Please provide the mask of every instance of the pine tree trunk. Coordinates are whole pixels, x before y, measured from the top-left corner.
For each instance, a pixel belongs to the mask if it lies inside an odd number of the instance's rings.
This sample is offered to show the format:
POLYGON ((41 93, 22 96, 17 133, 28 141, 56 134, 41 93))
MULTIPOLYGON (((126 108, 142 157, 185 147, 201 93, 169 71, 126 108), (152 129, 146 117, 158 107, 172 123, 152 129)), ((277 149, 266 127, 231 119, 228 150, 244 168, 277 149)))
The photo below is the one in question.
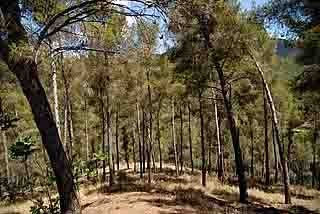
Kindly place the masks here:
POLYGON ((281 144, 280 137, 280 130, 278 124, 278 119, 275 107, 271 93, 271 92, 267 83, 265 79, 263 71, 259 64, 251 52, 249 50, 249 53, 255 64, 260 76, 263 81, 263 85, 267 95, 269 105, 271 110, 273 122, 274 124, 275 135, 277 140, 279 153, 280 157, 280 161, 282 168, 284 189, 285 201, 286 204, 291 204, 290 184, 290 180, 289 175, 288 166, 284 151, 284 146, 282 142, 281 144))
POLYGON ((137 128, 138 134, 137 138, 138 136, 139 150, 139 159, 140 173, 140 177, 142 180, 143 176, 143 164, 142 151, 141 138, 140 121, 140 110, 138 102, 137 102, 136 106, 137 112, 137 128))
POLYGON ((67 122, 68 126, 67 125, 68 133, 69 141, 70 155, 70 159, 72 163, 73 161, 73 154, 74 156, 73 147, 73 130, 72 119, 71 114, 72 114, 70 106, 71 104, 70 105, 70 100, 68 99, 67 98, 68 102, 68 109, 67 113, 68 117, 68 124, 67 122))
POLYGON ((221 182, 223 179, 223 160, 221 147, 221 143, 220 136, 221 136, 220 129, 219 114, 216 100, 217 96, 214 96, 215 94, 213 89, 212 88, 213 96, 213 103, 214 107, 215 121, 216 128, 217 142, 217 152, 218 154, 217 159, 218 170, 217 168, 218 174, 218 178, 221 182))
POLYGON ((133 154, 134 169, 134 172, 136 172, 136 149, 135 146, 136 148, 135 143, 135 139, 136 137, 135 130, 133 131, 132 140, 133 154))
POLYGON ((191 121, 191 109, 190 102, 188 102, 188 125, 189 139, 189 143, 190 159, 192 173, 194 173, 194 169, 193 156, 192 139, 191 121))
POLYGON ((88 161, 90 160, 89 151, 89 141, 88 126, 88 111, 87 98, 84 98, 85 100, 84 99, 85 103, 85 114, 84 112, 85 116, 85 131, 86 147, 86 160, 88 161))
POLYGON ((265 179, 265 183, 267 186, 270 185, 270 176, 269 159, 269 147, 268 142, 269 144, 268 135, 268 117, 267 100, 265 90, 266 89, 263 89, 264 103, 264 125, 265 143, 264 142, 265 150, 265 172, 266 174, 265 179))
POLYGON ((250 174, 253 179, 254 176, 254 136, 252 124, 252 122, 254 121, 250 120, 250 131, 251 147, 251 161, 250 174))
POLYGON ((148 138, 147 147, 147 165, 148 167, 147 166, 148 170, 148 183, 150 186, 151 182, 151 131, 150 127, 148 128, 147 129, 148 138))
POLYGON ((14 44, 19 48, 20 43, 28 44, 27 38, 27 34, 21 23, 21 12, 18 0, 11 0, 4 4, 0 4, 0 8, 4 19, 7 24, 6 28, 8 31, 8 43, 3 43, 0 38, 0 54, 1 60, 7 64, 9 69, 17 78, 24 94, 27 99, 33 114, 35 122, 42 138, 42 142, 48 154, 56 179, 56 183, 60 198, 60 210, 61 214, 81 214, 81 208, 73 178, 71 165, 65 153, 60 139, 58 130, 44 89, 38 76, 37 65, 35 61, 29 58, 20 56, 15 58, 10 57, 10 46, 14 44))
POLYGON ((118 135, 119 131, 119 107, 116 112, 116 122, 115 120, 116 124, 116 147, 117 159, 116 157, 117 165, 117 171, 119 171, 120 167, 120 161, 119 146, 119 133, 118 135))
POLYGON ((65 101, 64 108, 64 141, 63 139, 64 149, 66 150, 68 157, 69 155, 68 144, 67 139, 68 127, 67 129, 68 125, 68 112, 66 103, 66 99, 65 101))
POLYGON ((276 140, 274 130, 274 125, 272 121, 272 132, 273 142, 274 158, 275 164, 274 162, 275 173, 274 182, 277 183, 278 183, 278 157, 277 153, 276 140))
POLYGON ((202 95, 200 91, 198 99, 199 103, 200 123, 200 129, 201 135, 200 133, 201 141, 201 149, 202 167, 201 166, 202 174, 202 184, 205 188, 206 184, 206 171, 207 173, 206 164, 205 150, 204 127, 204 123, 203 110, 203 106, 202 95))
MULTIPOLYGON (((287 155, 287 159, 289 164, 291 161, 291 150, 294 142, 293 139, 294 135, 293 131, 291 127, 289 127, 288 130, 288 142, 287 155)), ((288 167, 289 169, 289 166, 288 167)))
POLYGON ((153 172, 156 172, 156 168, 155 157, 155 150, 151 144, 151 149, 152 147, 151 151, 152 149, 151 154, 152 154, 151 158, 152 156, 152 162, 153 166, 152 170, 153 168, 153 172))
MULTIPOLYGON (((65 130, 68 134, 67 133, 68 139, 68 144, 66 139, 65 146, 66 146, 69 158, 71 161, 71 165, 73 161, 73 135, 71 123, 71 116, 70 99, 69 84, 68 79, 67 81, 64 69, 63 67, 62 70, 62 74, 64 83, 65 91, 65 108, 66 112, 65 119, 66 119, 65 126, 66 124, 65 130)), ((61 63, 63 63, 63 56, 61 56, 61 63)), ((66 133, 65 134, 66 136, 66 133)))
POLYGON ((54 104, 54 111, 55 119, 57 127, 59 134, 60 137, 61 135, 60 125, 59 108, 58 94, 57 79, 57 71, 56 66, 54 60, 53 60, 51 65, 52 69, 52 82, 53 86, 54 104))
MULTIPOLYGON (((102 143, 102 154, 105 155, 106 153, 105 149, 106 147, 106 115, 105 111, 104 98, 102 88, 100 91, 100 103, 101 115, 101 119, 102 137, 101 135, 102 143)), ((103 158, 102 163, 102 182, 105 182, 106 180, 106 162, 105 158, 103 158)), ((108 134, 109 128, 108 126, 107 130, 107 134, 108 134)), ((107 121, 107 125, 109 125, 109 121, 107 121)), ((107 113, 108 115, 108 112, 107 113)))
POLYGON ((234 151, 236 166, 236 170, 238 177, 239 186, 240 198, 240 202, 246 202, 248 194, 247 193, 247 185, 246 176, 244 171, 244 167, 242 157, 242 153, 239 140, 239 130, 237 126, 236 127, 236 122, 234 116, 232 105, 230 98, 231 97, 231 93, 228 95, 230 96, 228 99, 225 77, 222 68, 217 62, 215 65, 216 70, 218 74, 224 103, 229 124, 229 128, 232 140, 234 151))
POLYGON ((317 177, 316 172, 316 148, 318 135, 317 124, 317 113, 315 113, 314 120, 314 127, 313 136, 312 151, 313 155, 312 160, 311 171, 312 169, 312 188, 314 188, 316 183, 316 175, 317 177))
POLYGON ((4 150, 5 163, 6 167, 6 175, 7 185, 10 181, 10 172, 9 163, 8 152, 7 141, 6 134, 4 130, 0 131, 2 132, 2 142, 4 150))
POLYGON ((172 107, 172 120, 171 118, 172 124, 172 139, 174 151, 175 167, 176 172, 176 176, 178 176, 179 172, 178 171, 178 167, 177 150, 176 144, 175 127, 175 102, 173 96, 171 101, 172 107))
POLYGON ((143 163, 142 161, 143 165, 143 173, 145 173, 146 166, 145 165, 146 160, 145 153, 146 153, 145 151, 146 147, 145 142, 145 113, 143 108, 142 111, 142 155, 143 163))
POLYGON ((184 173, 183 172, 183 118, 182 107, 180 104, 180 174, 184 173))
MULTIPOLYGON (((95 146, 94 141, 91 141, 91 153, 93 158, 93 154, 97 153, 95 151, 95 146)), ((98 162, 99 161, 95 160, 95 164, 97 175, 99 175, 98 170, 98 162)), ((98 132, 98 127, 96 127, 96 132, 98 132)))
MULTIPOLYGON (((153 168, 155 171, 155 165, 153 149, 153 113, 152 97, 150 81, 150 70, 148 69, 147 73, 148 89, 148 93, 149 105, 148 109, 149 113, 149 144, 148 146, 149 150, 148 155, 151 156, 153 164, 153 168)), ((149 163, 150 168, 151 167, 151 163, 149 163)), ((149 158, 150 160, 150 157, 149 158)))
MULTIPOLYGON (((207 141, 209 145, 208 146, 208 162, 207 169, 208 175, 211 175, 212 171, 212 152, 213 144, 212 140, 213 140, 211 135, 208 134, 207 136, 208 141, 207 141)), ((208 132, 212 130, 209 130, 210 124, 208 120, 208 122, 206 132, 208 133, 210 133, 208 132)))
POLYGON ((73 179, 72 170, 72 166, 64 151, 49 103, 47 97, 38 77, 37 72, 37 67, 35 63, 29 59, 21 59, 9 65, 10 70, 15 74, 30 105, 33 113, 34 119, 40 132, 44 146, 48 154, 56 179, 57 186, 60 198, 60 208, 62 214, 76 214, 81 213, 80 203, 78 199, 78 194, 76 191, 76 187, 73 179))
MULTIPOLYGON (((73 110, 72 106, 73 108, 70 95, 69 93, 69 114, 70 120, 69 118, 70 124, 70 139, 72 151, 74 151, 74 128, 73 121, 74 123, 73 116, 73 110)), ((81 151, 82 150, 78 151, 78 154, 82 153, 81 152, 81 151)), ((74 155, 76 154, 71 153, 74 155)), ((80 146, 79 148, 81 148, 80 146)))
POLYGON ((159 155, 160 169, 160 173, 162 170, 162 156, 161 141, 161 137, 160 122, 160 115, 161 117, 160 113, 161 115, 160 103, 159 106, 157 118, 157 131, 158 129, 157 137, 159 149, 159 155))
POLYGON ((109 158, 108 157, 109 161, 109 185, 110 187, 113 186, 114 182, 114 173, 113 150, 113 143, 111 137, 112 139, 111 126, 111 121, 110 104, 110 95, 108 90, 107 95, 107 139, 109 158))

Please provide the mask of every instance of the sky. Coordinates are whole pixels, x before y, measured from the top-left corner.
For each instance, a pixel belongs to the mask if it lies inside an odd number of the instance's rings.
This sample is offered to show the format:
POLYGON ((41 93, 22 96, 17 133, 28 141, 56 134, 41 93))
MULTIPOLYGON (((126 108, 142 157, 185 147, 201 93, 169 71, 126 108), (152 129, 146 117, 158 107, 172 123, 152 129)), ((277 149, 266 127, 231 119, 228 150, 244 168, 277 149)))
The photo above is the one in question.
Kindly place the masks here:
POLYGON ((267 0, 240 0, 241 7, 244 9, 249 9, 247 10, 251 9, 252 5, 256 4, 254 5, 259 6, 269 1, 267 0))

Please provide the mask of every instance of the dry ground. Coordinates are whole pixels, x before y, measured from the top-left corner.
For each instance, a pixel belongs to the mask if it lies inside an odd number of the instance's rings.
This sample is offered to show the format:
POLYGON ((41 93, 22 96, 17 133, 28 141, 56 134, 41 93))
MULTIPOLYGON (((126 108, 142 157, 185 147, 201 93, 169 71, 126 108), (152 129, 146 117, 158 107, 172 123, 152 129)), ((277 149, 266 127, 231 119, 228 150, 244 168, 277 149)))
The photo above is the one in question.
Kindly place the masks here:
MULTIPOLYGON (((198 172, 194 175, 187 173, 177 178, 174 175, 174 170, 168 166, 162 173, 156 172, 152 177, 153 181, 151 185, 146 184, 147 180, 141 181, 138 175, 131 171, 123 170, 117 174, 117 182, 111 190, 107 185, 94 185, 86 182, 82 185, 80 193, 83 210, 83 214, 165 214, 178 213, 189 214, 194 213, 213 214, 228 213, 232 214, 241 213, 253 213, 276 214, 295 213, 299 214, 310 213, 320 213, 320 192, 315 190, 309 190, 303 187, 292 187, 293 201, 292 205, 288 206, 283 204, 284 199, 282 195, 280 186, 274 186, 264 189, 253 188, 249 189, 249 200, 248 204, 241 204, 237 202, 238 198, 238 191, 237 187, 221 183, 213 177, 208 177, 208 184, 206 188, 201 187, 200 182, 200 173, 198 172)), ((8 206, 0 205, 0 214, 21 214, 28 213, 29 208, 32 203, 27 201, 8 206)))

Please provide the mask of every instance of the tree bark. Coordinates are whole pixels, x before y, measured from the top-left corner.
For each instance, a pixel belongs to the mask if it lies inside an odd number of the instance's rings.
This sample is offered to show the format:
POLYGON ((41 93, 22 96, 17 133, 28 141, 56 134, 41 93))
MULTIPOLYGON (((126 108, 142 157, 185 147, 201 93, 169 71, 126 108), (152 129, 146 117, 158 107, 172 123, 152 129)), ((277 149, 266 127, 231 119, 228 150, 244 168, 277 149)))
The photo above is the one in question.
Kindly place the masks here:
POLYGON ((315 113, 314 118, 314 125, 313 138, 312 151, 313 155, 312 160, 312 164, 311 168, 312 172, 312 188, 314 188, 316 183, 316 175, 317 177, 316 172, 316 148, 318 135, 317 124, 317 113, 315 113))
MULTIPOLYGON (((101 119, 102 137, 101 135, 102 141, 102 154, 105 155, 106 153, 105 149, 106 147, 106 119, 105 106, 104 102, 103 89, 100 89, 100 107, 101 115, 101 119)), ((106 180, 106 162, 105 158, 103 158, 102 163, 102 182, 105 182, 106 180)), ((107 128, 107 134, 109 130, 107 128)), ((108 115, 108 112, 107 113, 108 115)))
POLYGON ((183 116, 182 107, 180 104, 180 174, 184 173, 183 172, 183 116))
POLYGON ((138 133, 139 153, 139 157, 140 173, 140 177, 142 180, 143 176, 143 166, 142 151, 141 138, 140 121, 140 110, 138 102, 137 102, 136 106, 137 112, 137 129, 138 133))
POLYGON ((135 137, 136 139, 135 135, 135 131, 133 130, 132 140, 133 154, 134 169, 134 172, 136 172, 136 154, 135 141, 135 137))
POLYGON ((5 160, 6 169, 7 185, 10 181, 10 172, 9 163, 8 152, 7 141, 6 134, 4 130, 2 130, 2 142, 4 150, 4 154, 5 160))
POLYGON ((60 198, 60 212, 63 214, 81 214, 81 208, 73 177, 71 164, 65 153, 60 139, 58 130, 46 95, 38 76, 37 67, 35 61, 29 58, 21 56, 14 57, 10 57, 10 45, 14 44, 18 46, 23 42, 28 42, 26 38, 27 34, 21 23, 21 13, 19 3, 17 0, 12 0, 0 5, 3 16, 7 24, 8 34, 8 43, 3 41, 0 37, 0 58, 7 64, 9 69, 17 78, 24 94, 27 99, 33 113, 34 119, 40 133, 44 147, 46 148, 56 179, 56 183, 60 198))
POLYGON ((276 144, 276 140, 274 130, 274 125, 272 121, 272 129, 273 145, 274 157, 275 173, 274 182, 277 183, 278 183, 278 158, 276 144))
POLYGON ((176 144, 175 127, 175 102, 173 96, 171 100, 172 108, 172 139, 174 151, 175 165, 176 175, 177 177, 179 173, 178 170, 178 166, 177 151, 176 144))
POLYGON ((254 176, 254 138, 253 127, 252 125, 253 121, 254 120, 250 119, 250 131, 251 147, 251 161, 250 174, 253 179, 254 176))
POLYGON ((147 129, 148 136, 147 149, 147 158, 148 174, 148 183, 150 186, 151 182, 151 130, 149 126, 147 129))
POLYGON ((116 112, 116 122, 115 120, 116 124, 116 151, 117 155, 116 159, 117 163, 117 171, 119 171, 120 167, 120 161, 119 146, 119 107, 116 112))
POLYGON ((288 167, 287 161, 284 152, 284 145, 281 143, 280 138, 280 130, 278 124, 278 119, 275 107, 271 93, 271 92, 267 83, 265 79, 263 71, 258 62, 255 58, 253 54, 249 51, 249 53, 251 57, 254 62, 257 69, 261 78, 263 81, 263 85, 267 95, 268 101, 270 108, 274 125, 274 129, 279 151, 280 158, 280 162, 282 167, 283 179, 284 188, 285 202, 287 204, 291 204, 290 183, 290 181, 288 167))
POLYGON ((68 145, 67 139, 68 127, 67 129, 68 125, 68 112, 66 104, 66 100, 65 102, 64 107, 64 139, 63 137, 64 141, 63 139, 64 148, 66 151, 68 156, 69 156, 68 145))
MULTIPOLYGON (((149 142, 148 140, 149 146, 148 144, 149 151, 147 155, 152 156, 153 165, 154 171, 155 169, 155 164, 153 152, 153 114, 152 95, 151 91, 150 78, 150 71, 151 70, 147 69, 147 73, 148 89, 148 93, 149 105, 148 109, 149 113, 149 132, 148 132, 150 136, 149 137, 149 142)), ((149 165, 151 168, 151 159, 149 165)), ((150 157, 149 158, 150 160, 150 157)))
POLYGON ((145 165, 146 158, 145 155, 145 151, 146 147, 145 142, 145 113, 143 108, 142 110, 142 155, 143 163, 142 161, 143 165, 143 173, 145 173, 146 166, 145 165))
POLYGON ((57 186, 60 197, 60 208, 62 214, 73 213, 71 214, 81 213, 81 209, 75 184, 73 179, 71 163, 67 158, 60 140, 58 131, 50 107, 47 97, 38 77, 36 64, 28 59, 21 59, 9 65, 10 70, 15 74, 19 81, 25 95, 31 107, 35 121, 40 132, 44 146, 48 154, 56 179, 57 186))
POLYGON ((288 142, 287 155, 287 159, 289 164, 291 160, 291 150, 294 142, 293 139, 294 135, 293 131, 291 127, 289 127, 288 130, 288 142))
MULTIPOLYGON (((218 73, 221 90, 225 107, 229 124, 229 128, 232 139, 232 140, 234 151, 236 166, 236 170, 238 177, 239 186, 240 198, 240 202, 246 202, 248 194, 247 193, 247 185, 246 176, 244 171, 244 167, 242 157, 242 153, 239 140, 239 131, 238 126, 237 128, 231 101, 230 101, 227 95, 227 91, 225 78, 223 70, 219 63, 216 63, 215 66, 217 73, 218 73)), ((231 96, 230 93, 229 96, 231 96)))
POLYGON ((85 104, 85 131, 86 147, 86 160, 88 161, 90 160, 89 149, 89 141, 88 126, 88 110, 87 99, 86 97, 84 98, 85 104))
POLYGON ((56 66, 54 61, 53 59, 51 64, 52 70, 52 82, 53 86, 54 104, 54 111, 55 119, 57 127, 59 134, 60 137, 61 135, 60 125, 59 108, 58 94, 57 79, 57 71, 56 66))
MULTIPOLYGON (((93 158, 93 154, 97 153, 96 152, 95 149, 95 145, 94 141, 91 141, 91 153, 93 158)), ((98 176, 99 175, 98 170, 98 162, 99 161, 95 160, 95 164, 97 175, 98 176)), ((95 131, 98 132, 98 128, 97 126, 95 131)))
POLYGON ((269 159, 269 154, 268 131, 268 117, 267 100, 265 90, 266 89, 263 89, 264 103, 264 133, 265 137, 264 141, 265 151, 265 170, 266 174, 265 179, 265 183, 267 186, 270 185, 270 176, 269 159))
MULTIPOLYGON (((74 123, 73 117, 74 119, 73 114, 73 109, 70 93, 69 96, 68 94, 69 98, 69 100, 68 98, 69 104, 69 118, 70 124, 69 122, 70 128, 69 126, 70 132, 69 130, 70 134, 70 139, 72 151, 74 151, 74 128, 73 121, 74 123)), ((76 152, 74 152, 71 154, 75 155, 76 152)), ((80 154, 81 152, 82 151, 77 152, 80 154)), ((79 148, 81 148, 80 146, 79 148)))
MULTIPOLYGON (((71 165, 73 161, 73 135, 71 123, 72 120, 71 115, 70 100, 69 87, 69 83, 66 77, 64 68, 62 68, 62 74, 64 83, 65 91, 65 100, 66 120, 65 125, 66 123, 66 130, 68 134, 68 143, 65 142, 65 146, 66 146, 69 158, 71 161, 71 165)), ((61 57, 61 62, 63 65, 63 57, 61 57)))
POLYGON ((110 103, 110 95, 108 90, 107 95, 107 141, 108 147, 109 161, 109 185, 110 187, 113 186, 114 182, 114 172, 113 155, 113 143, 111 137, 112 139, 111 126, 111 120, 110 103))
MULTIPOLYGON (((218 157, 217 155, 218 174, 218 178, 221 182, 223 179, 223 160, 221 146, 221 142, 220 138, 221 134, 220 129, 219 114, 216 100, 214 99, 213 100, 214 109, 215 119, 216 130, 217 140, 217 149, 218 157)), ((217 98, 216 97, 215 94, 213 88, 212 90, 213 94, 213 98, 217 98)))
POLYGON ((205 143, 204 128, 204 124, 203 109, 202 92, 199 92, 199 96, 198 98, 199 104, 200 122, 200 127, 201 137, 200 135, 201 141, 201 149, 202 167, 201 166, 202 173, 202 184, 205 188, 206 184, 206 171, 207 173, 206 165, 205 148, 205 143))
POLYGON ((192 138, 191 122, 191 109, 190 102, 188 102, 188 128, 189 136, 188 134, 189 138, 189 143, 190 159, 192 173, 194 173, 194 169, 193 156, 192 138))
POLYGON ((158 132, 157 135, 159 150, 159 155, 160 169, 160 173, 162 170, 162 156, 161 141, 161 136, 160 123, 161 109, 161 105, 159 101, 159 105, 157 119, 157 128, 158 132))

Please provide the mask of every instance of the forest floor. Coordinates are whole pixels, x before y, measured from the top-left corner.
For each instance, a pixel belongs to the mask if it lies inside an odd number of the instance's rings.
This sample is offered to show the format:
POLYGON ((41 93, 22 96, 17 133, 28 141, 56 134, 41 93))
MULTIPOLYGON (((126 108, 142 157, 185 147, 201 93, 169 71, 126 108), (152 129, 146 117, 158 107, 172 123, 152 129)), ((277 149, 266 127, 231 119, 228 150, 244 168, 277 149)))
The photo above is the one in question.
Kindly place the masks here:
MULTIPOLYGON (((139 179, 139 175, 130 170, 121 170, 117 176, 117 182, 111 189, 107 185, 95 185, 87 181, 82 181, 81 191, 80 191, 83 214, 169 214, 173 213, 190 214, 195 213, 212 214, 229 213, 227 214, 248 213, 280 214, 291 213, 301 214, 308 213, 320 213, 320 192, 318 191, 298 186, 292 186, 292 205, 288 206, 283 204, 284 198, 281 193, 281 186, 259 187, 250 187, 249 192, 249 202, 245 204, 238 203, 238 187, 221 183, 213 176, 208 176, 207 187, 201 187, 200 182, 201 175, 198 171, 193 174, 186 172, 177 178, 172 167, 167 167, 161 172, 153 173, 151 186, 147 184, 147 174, 145 174, 144 180, 139 179)), ((9 206, 0 206, 0 214, 20 214, 29 213, 31 202, 25 201, 9 206)))

